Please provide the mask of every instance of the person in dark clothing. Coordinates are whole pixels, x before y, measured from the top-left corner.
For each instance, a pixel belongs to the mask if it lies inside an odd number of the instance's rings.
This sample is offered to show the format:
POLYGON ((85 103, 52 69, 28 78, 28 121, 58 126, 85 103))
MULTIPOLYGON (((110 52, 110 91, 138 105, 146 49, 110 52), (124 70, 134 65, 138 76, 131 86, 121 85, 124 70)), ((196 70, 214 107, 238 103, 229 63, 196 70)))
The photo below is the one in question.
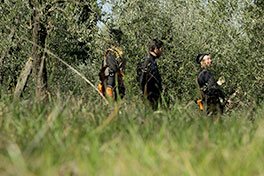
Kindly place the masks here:
MULTIPOLYGON (((123 79, 124 75, 125 66, 126 62, 123 58, 123 53, 122 49, 118 46, 120 41, 118 41, 106 50, 102 64, 99 74, 100 83, 98 85, 98 89, 102 94, 115 100, 117 100, 117 99, 119 95, 122 99, 125 95, 125 88, 123 79)), ((120 36, 122 32, 117 30, 118 29, 114 29, 114 31, 112 31, 118 40, 120 40, 120 36)))
MULTIPOLYGON (((214 75, 209 69, 212 63, 211 57, 210 54, 198 54, 196 58, 196 62, 200 65, 201 69, 197 77, 197 83, 198 83, 201 94, 202 101, 201 103, 205 105, 207 115, 211 116, 212 115, 222 114, 224 110, 224 105, 223 105, 225 98, 224 92, 221 90, 220 86, 215 79, 214 75)), ((201 109, 201 104, 199 109, 203 110, 203 106, 201 109)))
POLYGON ((144 96, 149 101, 151 106, 154 111, 158 108, 158 102, 159 102, 162 90, 162 79, 160 75, 156 61, 161 55, 163 51, 163 43, 162 41, 157 39, 153 39, 150 44, 149 46, 148 55, 144 60, 144 62, 142 68, 142 73, 140 77, 140 87, 144 96))

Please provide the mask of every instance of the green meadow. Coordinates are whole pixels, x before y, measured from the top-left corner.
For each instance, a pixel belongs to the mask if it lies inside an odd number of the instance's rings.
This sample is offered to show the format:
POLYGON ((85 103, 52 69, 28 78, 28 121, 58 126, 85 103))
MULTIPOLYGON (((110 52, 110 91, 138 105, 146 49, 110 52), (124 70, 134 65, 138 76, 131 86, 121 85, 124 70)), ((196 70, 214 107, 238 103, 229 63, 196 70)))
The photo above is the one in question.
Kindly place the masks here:
POLYGON ((168 109, 161 109, 155 112, 143 105, 141 101, 135 99, 133 103, 124 100, 111 106, 105 105, 101 102, 83 102, 74 98, 63 101, 58 99, 47 105, 38 105, 33 102, 13 102, 7 99, 1 100, 0 129, 0 175, 192 175, 264 175, 264 121, 263 117, 264 111, 263 107, 250 110, 246 109, 224 115, 219 119, 213 120, 199 112, 195 107, 185 107, 181 104, 176 104, 168 109))

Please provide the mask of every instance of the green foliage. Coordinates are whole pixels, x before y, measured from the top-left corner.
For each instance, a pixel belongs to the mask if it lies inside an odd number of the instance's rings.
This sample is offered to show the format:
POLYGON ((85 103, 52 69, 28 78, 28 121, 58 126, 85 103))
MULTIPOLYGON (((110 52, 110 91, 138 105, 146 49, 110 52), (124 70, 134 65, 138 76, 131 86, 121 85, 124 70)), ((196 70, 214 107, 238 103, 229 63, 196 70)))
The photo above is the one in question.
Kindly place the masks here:
POLYGON ((0 16, 1 16, 0 20, 1 26, 0 25, 1 37, 0 47, 1 55, 0 66, 1 88, 3 90, 11 90, 16 85, 16 81, 21 69, 27 58, 30 50, 30 44, 22 40, 19 36, 26 38, 28 37, 28 29, 29 25, 30 17, 29 13, 27 13, 29 10, 26 2, 20 0, 16 1, 12 0, 7 0, 3 2, 5 3, 1 3, 0 10, 0 16))
MULTIPOLYGON (((173 103, 176 99, 188 102, 198 96, 196 83, 195 79, 199 68, 194 61, 195 56, 202 52, 210 52, 213 57, 215 73, 225 78, 226 82, 223 87, 228 96, 239 89, 237 96, 240 101, 247 102, 256 101, 259 105, 263 100, 264 78, 262 73, 264 61, 263 54, 263 4, 258 1, 251 2, 244 0, 240 2, 234 1, 206 1, 194 0, 186 2, 169 0, 141 1, 118 1, 120 0, 98 2, 94 0, 89 2, 79 1, 69 1, 54 3, 50 1, 43 3, 38 2, 38 9, 42 11, 41 23, 47 27, 48 33, 45 47, 62 59, 81 71, 96 85, 98 78, 97 74, 100 66, 104 51, 110 43, 109 30, 112 26, 120 27, 124 34, 121 44, 125 52, 125 56, 128 61, 126 73, 127 96, 132 97, 139 94, 136 79, 136 64, 142 61, 147 52, 147 45, 151 38, 161 38, 165 44, 165 53, 158 63, 164 82, 164 97, 166 101, 173 103), (108 3, 112 7, 110 12, 102 12, 103 3, 108 3), (106 25, 96 25, 100 20, 104 21, 106 25)), ((1 30, 3 38, 0 45, 2 51, 0 64, 2 90, 12 90, 23 65, 31 54, 32 22, 31 18, 33 12, 28 1, 18 1, 6 0, 1 5, 1 30)), ((46 55, 48 62, 49 91, 53 94, 57 92, 71 93, 93 97, 94 91, 77 76, 52 56, 46 55)))
POLYGON ((260 5, 253 4, 246 1, 207 1, 209 2, 195 0, 186 2, 180 1, 158 1, 114 1, 116 5, 113 6, 113 23, 125 31, 126 39, 123 41, 129 64, 128 63, 129 85, 133 89, 136 80, 129 77, 135 77, 135 71, 136 63, 146 55, 146 45, 151 38, 160 38, 164 40, 165 44, 165 52, 163 57, 159 63, 164 81, 165 93, 184 101, 193 99, 197 94, 195 81, 199 66, 195 64, 194 59, 197 54, 203 52, 208 52, 212 54, 215 65, 215 70, 218 76, 223 76, 226 80, 224 87, 225 91, 228 95, 232 94, 235 90, 240 90, 239 98, 244 101, 263 100, 263 76, 262 72, 263 64, 263 47, 259 44, 263 44, 262 35, 255 35, 254 31, 259 33, 264 32, 261 27, 263 19, 263 13, 260 5), (256 22, 255 27, 250 27, 252 19, 256 22), (249 26, 253 31, 248 31, 249 26), (252 8, 248 13, 248 7, 252 8), (250 35, 254 36, 254 40, 250 37, 250 35), (259 13, 255 14, 256 10, 259 13))
MULTIPOLYGON (((100 56, 101 58, 101 51, 98 42, 99 40, 97 22, 100 18, 101 14, 98 6, 96 0, 87 2, 81 1, 45 1, 45 4, 41 1, 19 1, 5 0, 1 5, 1 24, 3 24, 0 29, 4 39, 0 42, 1 52, 1 82, 3 93, 7 89, 13 89, 16 84, 17 78, 22 69, 24 64, 31 55, 32 42, 32 33, 33 25, 32 19, 33 13, 32 6, 34 5, 37 10, 40 14, 41 25, 44 25, 47 30, 48 34, 45 47, 56 55, 75 67, 83 64, 90 65, 100 56)), ((80 86, 76 86, 75 80, 75 75, 72 73, 63 65, 53 57, 47 54, 46 55, 48 62, 49 91, 54 95, 58 90, 64 92, 68 92, 73 89, 79 89, 78 92, 80 92, 80 86)), ((28 91, 32 92, 33 85, 29 84, 28 91)))
POLYGON ((264 59, 263 55, 264 49, 264 36, 264 31, 262 30, 264 26, 264 19, 263 21, 264 16, 263 12, 264 8, 264 6, 263 2, 258 1, 254 1, 254 3, 247 7, 246 11, 244 15, 244 27, 249 39, 248 54, 249 61, 250 63, 248 65, 250 70, 253 74, 247 76, 251 80, 255 80, 248 84, 248 89, 251 89, 253 95, 254 92, 256 98, 259 102, 259 103, 263 101, 263 95, 264 87, 264 80, 263 76, 262 69, 264 65, 264 59), (253 89, 251 88, 254 87, 253 89))
MULTIPOLYGON (((63 13, 59 12, 53 14, 50 20, 50 23, 52 27, 52 31, 49 36, 47 44, 51 51, 59 57, 74 67, 77 68, 83 68, 83 65, 86 65, 86 69, 89 69, 90 71, 94 70, 93 65, 94 62, 98 62, 98 57, 101 57, 101 52, 99 48, 98 42, 98 28, 96 24, 100 17, 100 11, 97 6, 96 1, 86 2, 86 3, 82 2, 71 3, 73 2, 65 3, 63 7, 63 13)), ((82 80, 73 73, 64 65, 55 59, 50 57, 49 67, 50 73, 49 85, 50 85, 51 92, 58 91, 68 94, 74 93, 80 95, 83 90, 87 89, 87 85, 83 86, 84 81, 82 80)), ((86 73, 88 71, 81 69, 82 73, 86 73)), ((95 72, 89 72, 93 73, 92 77, 95 77, 95 72)))
POLYGON ((66 101, 59 96, 47 105, 24 101, 15 103, 5 97, 1 99, 0 110, 0 175, 55 175, 59 174, 100 175, 182 175, 261 175, 263 171, 263 139, 263 106, 249 113, 249 110, 239 111, 225 116, 219 121, 215 121, 200 114, 191 108, 186 108, 176 103, 169 111, 165 110, 153 113, 150 109, 144 107, 141 101, 137 100, 120 102, 112 106, 106 106, 98 102, 85 102, 73 96, 66 101))
POLYGON ((22 100, 15 102, 6 93, 14 87, 18 76, 24 64, 31 55, 32 42, 32 9, 28 1, 16 0, 2 0, 0 7, 1 36, 0 47, 1 54, 0 67, 1 84, 0 113, 0 175, 201 175, 260 175, 264 172, 263 163, 264 157, 263 119, 264 109, 263 105, 264 79, 263 69, 264 65, 263 50, 263 1, 233 0, 212 1, 192 0, 188 1, 162 0, 147 1, 133 0, 101 0, 102 5, 107 1, 112 7, 112 12, 103 12, 96 0, 90 1, 38 1, 37 9, 42 12, 41 23, 47 27, 46 49, 67 62, 86 76, 92 83, 96 84, 104 50, 110 44, 109 28, 113 26, 119 27, 125 33, 121 44, 125 51, 125 56, 128 62, 125 78, 127 93, 125 99, 111 106, 106 106, 91 86, 50 54, 46 54, 48 65, 49 90, 52 96, 47 104, 36 103, 30 96, 32 92, 32 84, 28 86, 22 100), (197 112, 195 105, 182 103, 195 99, 197 95, 195 79, 199 68, 194 61, 196 55, 201 52, 212 52, 216 75, 225 77, 224 91, 230 94, 238 89, 237 108, 223 116, 221 120, 214 121, 197 112), (140 100, 136 79, 136 66, 147 53, 147 44, 151 38, 161 38, 165 44, 165 53, 158 63, 164 82, 164 97, 164 106, 161 111, 153 112, 140 100), (98 20, 104 20, 106 26, 97 27, 98 20))

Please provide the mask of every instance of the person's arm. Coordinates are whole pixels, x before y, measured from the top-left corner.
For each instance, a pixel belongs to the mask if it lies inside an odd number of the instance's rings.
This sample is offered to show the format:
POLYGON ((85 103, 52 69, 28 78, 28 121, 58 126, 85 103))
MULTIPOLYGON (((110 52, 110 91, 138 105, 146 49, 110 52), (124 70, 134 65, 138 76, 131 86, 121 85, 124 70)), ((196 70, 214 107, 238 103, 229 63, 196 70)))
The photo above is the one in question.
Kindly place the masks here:
POLYGON ((106 89, 106 95, 113 98, 114 97, 113 90, 114 86, 115 88, 115 74, 117 73, 118 69, 118 64, 116 60, 114 55, 110 52, 106 55, 106 64, 109 70, 108 69, 109 73, 109 74, 107 78, 106 86, 105 91, 106 89))
POLYGON ((150 70, 150 62, 148 58, 146 58, 143 64, 142 71, 142 75, 140 77, 140 85, 141 89, 143 92, 144 94, 144 88, 147 83, 148 79, 147 81, 148 77, 148 74, 150 70))
POLYGON ((119 69, 119 66, 117 61, 114 55, 110 52, 109 52, 106 57, 106 63, 110 70, 111 70, 116 73, 119 69))
POLYGON ((207 70, 204 70, 200 72, 197 79, 198 84, 200 88, 203 92, 206 92, 208 84, 208 80, 210 79, 211 75, 209 74, 207 70))
POLYGON ((223 99, 225 99, 225 95, 221 88, 217 83, 218 82, 214 79, 214 75, 212 73, 208 72, 209 73, 208 76, 208 84, 207 84, 209 96, 211 93, 211 95, 219 97, 223 99))
POLYGON ((114 87, 115 83, 115 75, 117 72, 119 68, 118 63, 116 60, 114 55, 110 52, 109 52, 106 57, 106 63, 109 69, 109 74, 107 82, 107 86, 111 87, 112 88, 114 87))

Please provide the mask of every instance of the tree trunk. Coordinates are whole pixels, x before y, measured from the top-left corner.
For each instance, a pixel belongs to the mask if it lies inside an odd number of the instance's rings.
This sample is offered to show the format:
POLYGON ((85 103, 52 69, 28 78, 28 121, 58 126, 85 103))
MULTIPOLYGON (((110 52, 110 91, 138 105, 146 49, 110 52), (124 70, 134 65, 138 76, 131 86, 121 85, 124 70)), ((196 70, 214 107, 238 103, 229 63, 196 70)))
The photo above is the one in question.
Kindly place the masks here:
POLYGON ((46 68, 45 55, 44 51, 47 34, 47 30, 44 24, 40 22, 40 18, 39 13, 35 9, 33 19, 34 25, 32 37, 33 43, 34 43, 32 48, 33 66, 33 74, 36 88, 35 91, 36 99, 39 101, 45 100, 47 97, 47 73, 46 68))
POLYGON ((44 54, 43 57, 41 59, 40 67, 38 73, 36 83, 36 98, 39 100, 46 100, 48 98, 47 95, 47 87, 48 89, 47 82, 47 77, 46 60, 44 54))
POLYGON ((27 82, 32 70, 33 75, 33 79, 36 87, 35 88, 35 92, 36 100, 39 101, 45 100, 47 97, 47 74, 45 58, 45 54, 44 50, 46 41, 47 34, 47 30, 45 26, 40 20, 40 14, 38 10, 34 8, 33 9, 33 22, 32 41, 33 43, 31 56, 33 57, 29 59, 20 75, 19 80, 17 84, 14 96, 16 98, 20 97, 27 83, 27 82))
POLYGON ((30 57, 27 62, 24 68, 21 72, 19 77, 17 83, 14 93, 14 98, 20 98, 25 87, 27 83, 27 82, 32 70, 32 64, 33 60, 32 57, 30 57))

